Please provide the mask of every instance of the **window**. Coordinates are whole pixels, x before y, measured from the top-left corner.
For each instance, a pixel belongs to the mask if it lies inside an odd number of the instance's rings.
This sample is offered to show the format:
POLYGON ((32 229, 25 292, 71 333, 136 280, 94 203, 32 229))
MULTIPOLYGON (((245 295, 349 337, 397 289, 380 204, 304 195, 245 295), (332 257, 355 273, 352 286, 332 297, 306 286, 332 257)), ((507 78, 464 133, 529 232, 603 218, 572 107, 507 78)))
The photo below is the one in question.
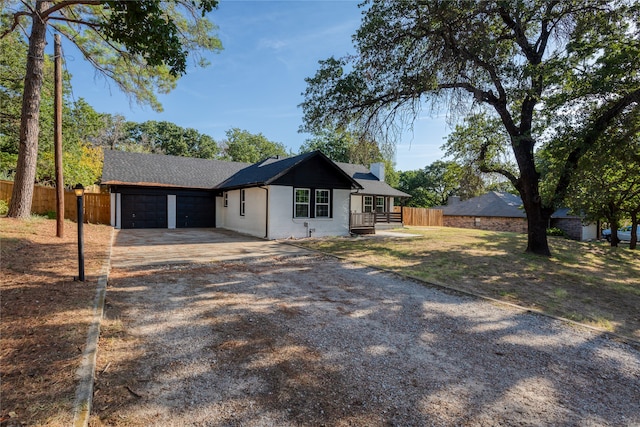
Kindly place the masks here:
POLYGON ((299 218, 308 218, 310 210, 310 189, 295 189, 295 206, 294 217, 299 218))
POLYGON ((385 198, 382 196, 376 196, 376 212, 379 213, 384 213, 385 211, 385 198))
POLYGON ((224 207, 228 207, 228 192, 224 192, 223 197, 224 203, 224 207))
POLYGON ((245 189, 241 189, 240 192, 240 216, 245 216, 245 189))
POLYGON ((373 212, 373 196, 364 196, 363 201, 363 212, 373 212))
POLYGON ((319 217, 328 218, 330 217, 330 190, 315 190, 315 217, 319 217))

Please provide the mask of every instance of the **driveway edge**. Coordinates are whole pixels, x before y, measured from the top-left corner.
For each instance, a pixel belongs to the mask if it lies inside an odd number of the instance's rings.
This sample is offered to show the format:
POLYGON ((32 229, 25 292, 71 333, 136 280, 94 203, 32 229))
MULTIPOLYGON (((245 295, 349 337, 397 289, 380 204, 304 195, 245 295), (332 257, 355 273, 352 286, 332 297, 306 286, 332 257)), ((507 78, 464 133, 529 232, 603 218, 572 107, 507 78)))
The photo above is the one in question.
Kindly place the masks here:
POLYGON ((107 283, 110 269, 112 248, 114 235, 114 231, 112 228, 107 258, 100 274, 98 281, 93 307, 93 319, 90 326, 80 366, 75 374, 79 380, 76 390, 74 405, 74 416, 73 427, 84 427, 88 426, 91 411, 93 395, 94 379, 101 322, 103 317, 107 283))
POLYGON ((338 255, 328 253, 315 249, 307 248, 292 242, 282 241, 283 243, 318 253, 327 256, 333 257, 344 262, 348 262, 361 265, 406 279, 414 281, 424 285, 442 289, 448 291, 470 296, 488 301, 497 305, 501 305, 506 306, 530 313, 561 321, 570 325, 586 329, 606 336, 616 341, 621 342, 634 347, 640 350, 640 341, 633 338, 593 326, 575 321, 564 317, 553 315, 537 309, 499 300, 488 296, 457 288, 453 286, 429 281, 413 275, 402 273, 381 267, 369 265, 362 262, 338 255))

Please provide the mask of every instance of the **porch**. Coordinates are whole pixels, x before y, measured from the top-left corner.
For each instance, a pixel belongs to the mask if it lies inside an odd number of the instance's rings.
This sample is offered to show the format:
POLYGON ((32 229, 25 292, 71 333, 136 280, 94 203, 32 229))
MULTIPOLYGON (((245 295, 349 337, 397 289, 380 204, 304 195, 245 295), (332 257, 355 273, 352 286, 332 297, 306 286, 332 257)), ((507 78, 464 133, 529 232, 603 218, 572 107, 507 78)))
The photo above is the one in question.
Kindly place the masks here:
POLYGON ((352 212, 350 215, 350 233, 355 234, 375 234, 376 228, 381 229, 401 227, 403 223, 403 215, 401 210, 397 212, 364 212, 360 213, 352 212))

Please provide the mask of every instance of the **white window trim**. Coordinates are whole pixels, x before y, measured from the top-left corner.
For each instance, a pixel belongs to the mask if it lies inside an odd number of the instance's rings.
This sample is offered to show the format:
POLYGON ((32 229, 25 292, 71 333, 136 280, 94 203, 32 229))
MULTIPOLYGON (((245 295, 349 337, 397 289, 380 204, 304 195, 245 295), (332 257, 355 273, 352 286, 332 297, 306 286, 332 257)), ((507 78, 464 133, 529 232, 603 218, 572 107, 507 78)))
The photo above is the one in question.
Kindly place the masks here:
POLYGON ((363 213, 370 212, 374 212, 374 197, 372 196, 365 196, 367 195, 363 196, 363 206, 362 211, 363 213), (367 204, 367 199, 371 199, 371 203, 369 204, 367 204), (371 209, 368 211, 366 210, 368 205, 371 209))
POLYGON ((309 218, 311 202, 311 190, 308 188, 294 188, 294 213, 293 211, 294 218, 309 218), (299 190, 303 190, 307 192, 307 197, 308 201, 306 203, 297 201, 297 193, 299 190), (307 216, 298 216, 297 213, 297 206, 300 205, 306 205, 307 207, 307 216))
POLYGON ((331 191, 328 189, 315 189, 315 203, 314 212, 316 218, 324 218, 326 219, 331 218, 331 191), (327 192, 327 202, 318 202, 318 192, 327 192), (318 206, 327 206, 327 215, 321 215, 323 216, 318 215, 318 206))
POLYGON ((245 189, 240 189, 240 216, 245 216, 246 210, 246 196, 245 189))
POLYGON ((225 208, 228 207, 228 192, 225 191, 223 194, 223 205, 225 208))
POLYGON ((383 196, 376 196, 375 199, 375 211, 378 212, 378 206, 379 208, 378 202, 381 198, 382 200, 382 210, 379 212, 381 213, 385 212, 386 202, 385 197, 383 196))

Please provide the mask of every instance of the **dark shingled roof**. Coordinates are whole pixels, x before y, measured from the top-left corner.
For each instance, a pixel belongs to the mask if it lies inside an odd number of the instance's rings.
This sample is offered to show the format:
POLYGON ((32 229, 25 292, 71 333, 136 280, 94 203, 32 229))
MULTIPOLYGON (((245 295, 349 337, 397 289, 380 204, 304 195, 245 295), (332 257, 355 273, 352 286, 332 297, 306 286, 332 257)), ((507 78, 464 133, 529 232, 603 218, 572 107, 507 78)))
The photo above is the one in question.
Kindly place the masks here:
POLYGON ((451 216, 499 217, 510 217, 525 218, 526 214, 522 206, 522 200, 517 196, 510 193, 493 191, 483 195, 449 205, 436 208, 442 209, 444 215, 451 216))
MULTIPOLYGON (((220 184, 218 188, 223 189, 228 189, 252 186, 267 185, 284 175, 289 171, 312 157, 319 156, 326 160, 330 164, 335 165, 335 163, 319 151, 315 151, 286 158, 269 158, 263 161, 249 166, 239 171, 220 184)), ((345 177, 351 181, 353 188, 359 188, 358 183, 345 173, 345 177)), ((344 173, 340 168, 336 168, 337 172, 344 173)))
POLYGON ((102 180, 102 184, 119 185, 158 186, 206 189, 229 189, 254 186, 267 185, 285 174, 293 168, 317 155, 336 167, 336 171, 352 181, 352 188, 357 189, 360 194, 400 197, 410 197, 410 195, 393 188, 386 183, 382 182, 363 165, 333 162, 320 151, 316 151, 286 158, 270 158, 255 164, 142 153, 137 153, 109 150, 105 150, 102 180))
POLYGON ((412 196, 394 188, 385 182, 379 180, 374 174, 370 172, 368 168, 362 165, 336 162, 336 164, 348 175, 351 177, 363 187, 362 189, 358 191, 359 194, 374 195, 398 197, 410 197, 412 196))
POLYGON ((238 171, 250 165, 245 163, 173 156, 157 154, 137 153, 109 150, 104 150, 104 163, 101 184, 122 185, 159 186, 210 189, 216 188, 220 183, 238 171))

